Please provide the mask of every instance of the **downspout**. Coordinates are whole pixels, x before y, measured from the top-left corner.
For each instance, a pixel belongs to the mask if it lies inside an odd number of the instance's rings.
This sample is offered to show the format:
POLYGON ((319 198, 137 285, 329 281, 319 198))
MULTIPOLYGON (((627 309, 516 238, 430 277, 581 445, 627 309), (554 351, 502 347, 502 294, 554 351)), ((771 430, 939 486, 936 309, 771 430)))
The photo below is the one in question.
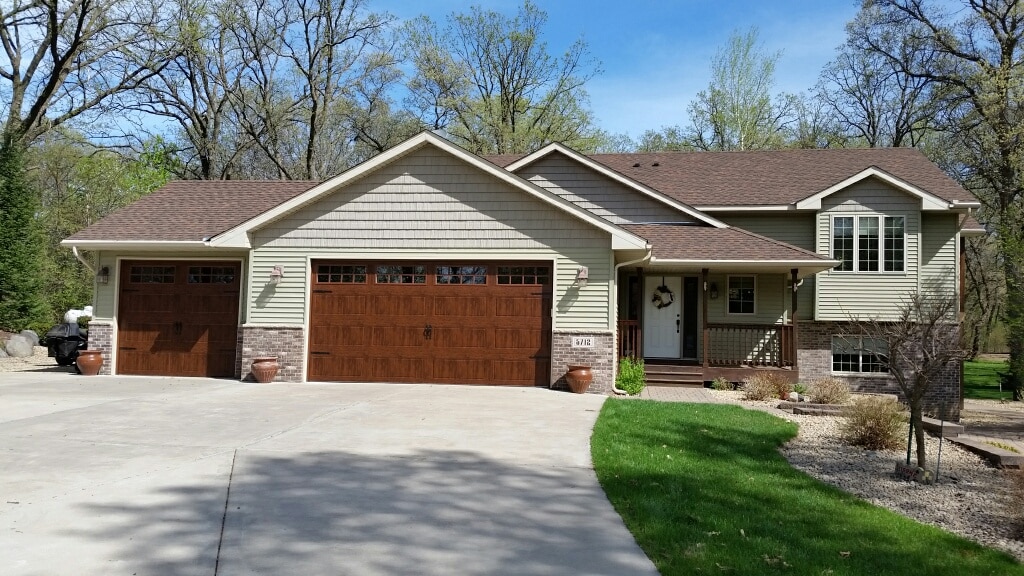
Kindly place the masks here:
POLYGON ((92 265, 84 258, 78 250, 77 245, 72 245, 72 251, 74 255, 83 265, 89 271, 92 276, 96 276, 96 272, 92 265))
MULTIPOLYGON (((647 249, 647 253, 642 257, 638 259, 621 263, 615 266, 613 270, 613 289, 612 300, 617 312, 618 301, 619 272, 622 267, 629 266, 648 261, 652 257, 653 251, 653 247, 648 244, 647 249)), ((618 364, 616 361, 615 370, 615 374, 613 374, 612 387, 613 391, 619 395, 628 395, 627 392, 617 387, 615 383, 615 376, 617 376, 618 364)), ((613 332, 616 337, 616 353, 618 349, 618 344, 617 340, 618 336, 617 325, 613 327, 613 332)), ((619 316, 616 311, 616 318, 619 316)))

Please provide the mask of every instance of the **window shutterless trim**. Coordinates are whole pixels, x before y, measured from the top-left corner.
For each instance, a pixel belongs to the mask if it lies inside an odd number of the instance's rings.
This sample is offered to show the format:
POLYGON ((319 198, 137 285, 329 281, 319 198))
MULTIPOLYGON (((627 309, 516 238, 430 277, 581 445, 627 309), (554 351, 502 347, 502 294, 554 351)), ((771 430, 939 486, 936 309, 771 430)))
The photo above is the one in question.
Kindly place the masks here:
POLYGON ((829 214, 829 226, 828 237, 830 257, 842 262, 828 272, 845 275, 849 274, 884 275, 906 275, 908 264, 907 216, 902 214, 854 213, 829 214), (868 249, 875 253, 876 270, 860 270, 862 260, 860 256, 862 241, 860 222, 862 218, 872 218, 877 220, 877 234, 875 238, 876 246, 868 249), (852 223, 852 235, 848 237, 850 245, 839 248, 845 252, 850 252, 849 269, 844 269, 845 260, 837 254, 836 219, 850 219, 852 223), (902 258, 899 270, 886 270, 886 262, 898 262, 893 259, 887 259, 888 244, 887 239, 892 242, 892 250, 896 250, 896 244, 902 252, 902 258), (886 239, 887 224, 890 219, 902 219, 902 235, 886 239))
MULTIPOLYGON (((726 314, 736 316, 752 316, 757 314, 757 275, 753 274, 732 274, 726 276, 726 314), (732 312, 730 308, 732 300, 730 293, 730 285, 733 278, 750 278, 753 280, 752 295, 752 306, 753 310, 750 312, 732 312)), ((738 300, 742 306, 743 301, 738 300)))

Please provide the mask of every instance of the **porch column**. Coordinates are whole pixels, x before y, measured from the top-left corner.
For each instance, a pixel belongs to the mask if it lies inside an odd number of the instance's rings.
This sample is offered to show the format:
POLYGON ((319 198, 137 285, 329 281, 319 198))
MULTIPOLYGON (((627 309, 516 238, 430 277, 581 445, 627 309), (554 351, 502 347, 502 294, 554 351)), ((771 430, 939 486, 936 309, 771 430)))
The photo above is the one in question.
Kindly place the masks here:
POLYGON ((708 322, 708 284, 709 268, 703 268, 701 272, 702 282, 702 320, 703 344, 702 348, 703 366, 705 370, 709 368, 709 346, 710 340, 708 322))
POLYGON ((791 271, 792 294, 791 297, 791 320, 792 330, 790 347, 790 351, 794 370, 798 369, 797 363, 798 331, 798 288, 797 284, 798 280, 798 269, 794 267, 791 271))

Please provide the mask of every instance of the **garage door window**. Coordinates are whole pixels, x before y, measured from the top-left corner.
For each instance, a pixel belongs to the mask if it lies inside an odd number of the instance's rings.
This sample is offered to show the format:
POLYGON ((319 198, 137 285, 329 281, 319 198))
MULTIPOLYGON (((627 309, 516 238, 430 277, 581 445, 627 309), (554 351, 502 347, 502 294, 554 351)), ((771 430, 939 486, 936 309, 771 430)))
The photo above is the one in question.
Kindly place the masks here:
POLYGON ((436 266, 436 277, 435 282, 440 285, 444 284, 483 285, 487 284, 487 266, 481 265, 442 266, 436 266))
POLYGON ((546 285, 550 283, 550 277, 549 268, 544 266, 499 266, 497 269, 497 283, 505 285, 546 285))
POLYGON ((232 266, 194 266, 189 267, 188 278, 188 283, 193 284, 233 284, 235 276, 235 268, 232 266))
POLYGON ((357 283, 361 284, 366 283, 366 271, 367 267, 364 265, 319 265, 317 268, 317 279, 318 283, 357 283))
POLYGON ((426 266, 380 265, 376 267, 376 284, 425 284, 426 280, 426 266))
POLYGON ((132 284, 147 284, 160 283, 173 284, 175 281, 175 266, 132 266, 130 270, 129 279, 132 284))

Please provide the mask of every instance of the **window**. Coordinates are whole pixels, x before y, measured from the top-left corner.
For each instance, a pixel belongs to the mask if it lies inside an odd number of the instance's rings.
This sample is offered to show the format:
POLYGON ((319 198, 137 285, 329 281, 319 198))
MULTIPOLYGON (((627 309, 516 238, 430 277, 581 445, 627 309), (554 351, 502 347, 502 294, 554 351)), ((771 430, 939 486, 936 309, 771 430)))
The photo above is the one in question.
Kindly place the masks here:
POLYGON ((550 283, 550 275, 548 267, 544 266, 499 266, 497 269, 497 283, 507 285, 546 285, 550 283))
POLYGON ((317 283, 366 283, 366 265, 318 265, 317 270, 317 283))
POLYGON ((487 266, 479 265, 465 265, 461 266, 436 266, 436 284, 446 284, 455 285, 459 284, 482 285, 487 284, 487 266))
POLYGON ((235 268, 232 266, 190 266, 188 270, 188 283, 193 284, 233 284, 235 277, 235 268))
POLYGON ((143 283, 168 283, 173 284, 175 281, 175 266, 132 266, 129 275, 129 281, 134 284, 143 283))
POLYGON ((832 257, 841 262, 834 270, 844 272, 903 272, 905 265, 905 216, 837 216, 832 219, 832 257))
POLYGON ((882 339, 860 336, 832 336, 832 372, 888 373, 887 360, 888 348, 886 340, 882 339))
POLYGON ((376 270, 376 284, 425 284, 426 278, 426 266, 377 265, 376 270))
POLYGON ((755 276, 730 276, 728 279, 728 310, 729 314, 755 314, 755 276))

